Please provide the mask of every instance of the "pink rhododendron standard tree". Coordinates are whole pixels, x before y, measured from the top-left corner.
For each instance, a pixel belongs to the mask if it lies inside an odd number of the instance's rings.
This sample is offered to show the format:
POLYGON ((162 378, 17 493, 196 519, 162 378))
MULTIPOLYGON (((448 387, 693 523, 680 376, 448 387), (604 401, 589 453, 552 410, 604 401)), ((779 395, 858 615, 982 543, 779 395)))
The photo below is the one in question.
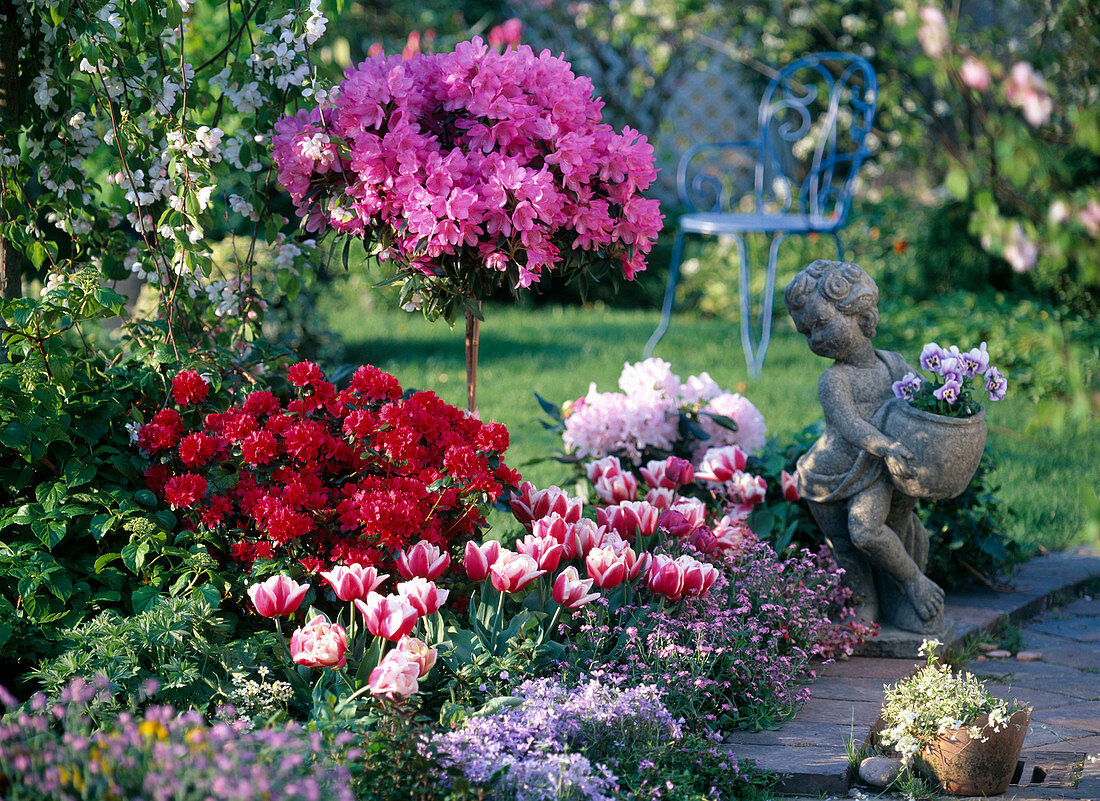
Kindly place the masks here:
POLYGON ((273 152, 279 176, 309 231, 334 230, 363 238, 369 250, 395 266, 395 279, 403 281, 401 304, 452 320, 460 307, 467 315, 468 400, 473 410, 479 301, 495 288, 527 289, 552 270, 572 279, 613 266, 628 280, 645 268, 645 258, 661 226, 658 202, 641 196, 655 178, 653 151, 646 138, 628 127, 618 134, 601 121, 601 106, 588 79, 574 75, 566 61, 524 46, 498 53, 476 38, 447 53, 373 57, 348 70, 339 88, 317 107, 280 120, 274 129, 273 152))
POLYGON ((145 474, 150 488, 190 526, 225 533, 225 556, 249 566, 257 560, 299 561, 310 571, 336 564, 374 566, 391 575, 400 571, 394 560, 406 545, 421 539, 445 551, 455 542, 455 553, 485 526, 485 509, 520 478, 501 461, 509 439, 503 424, 480 422, 427 391, 404 396, 396 378, 369 365, 358 368, 346 389, 337 391, 312 362, 300 362, 289 367, 287 378, 296 392, 284 400, 266 391, 253 391, 242 403, 220 412, 204 408, 204 392, 194 392, 200 377, 188 371, 175 377, 171 403, 138 431, 137 446, 154 461, 145 474))

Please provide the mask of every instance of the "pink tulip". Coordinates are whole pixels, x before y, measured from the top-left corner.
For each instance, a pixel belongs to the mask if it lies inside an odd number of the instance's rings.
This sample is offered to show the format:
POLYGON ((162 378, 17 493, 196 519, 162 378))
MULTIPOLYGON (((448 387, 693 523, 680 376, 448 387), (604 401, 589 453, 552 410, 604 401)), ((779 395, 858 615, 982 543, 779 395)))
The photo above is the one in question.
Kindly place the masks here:
POLYGON ((396 649, 388 652, 371 673, 368 680, 368 685, 372 693, 392 698, 399 697, 403 698, 418 692, 419 687, 418 682, 420 666, 417 662, 410 660, 405 652, 396 649))
POLYGON ((766 495, 766 481, 761 477, 745 473, 740 473, 730 482, 731 492, 739 501, 743 505, 751 507, 763 501, 766 495))
POLYGON ((538 536, 531 534, 526 536, 523 540, 516 543, 516 550, 520 553, 530 556, 536 561, 538 568, 546 573, 556 570, 560 561, 564 554, 564 545, 556 540, 552 535, 538 536))
POLYGON ((713 553, 718 548, 718 542, 716 537, 712 531, 705 527, 700 527, 693 530, 689 536, 689 543, 702 553, 707 554, 713 553))
POLYGON ((479 545, 471 541, 467 541, 465 548, 463 564, 466 572, 470 580, 477 582, 484 580, 489 575, 489 569, 499 556, 501 546, 499 541, 487 541, 479 545))
POLYGON ((718 548, 722 550, 732 550, 737 551, 757 541, 755 534, 751 531, 743 521, 731 515, 726 515, 715 526, 713 532, 716 538, 718 548))
POLYGON ((639 471, 644 479, 651 489, 664 489, 675 490, 693 481, 695 477, 694 467, 687 460, 676 457, 669 457, 663 461, 655 460, 648 462, 646 466, 639 471))
POLYGON ((410 633, 419 617, 416 609, 402 595, 392 595, 384 596, 371 591, 365 601, 357 599, 353 602, 356 607, 364 616, 367 629, 372 635, 395 641, 410 633))
POLYGON ((637 479, 631 473, 627 472, 612 476, 604 475, 594 482, 594 488, 597 494, 604 503, 615 504, 625 501, 633 501, 637 497, 638 485, 637 479))
POLYGON ((333 589, 338 598, 343 601, 366 598, 368 593, 377 589, 389 576, 385 574, 379 574, 374 566, 363 567, 360 563, 354 563, 348 566, 336 565, 329 571, 323 571, 319 574, 333 589))
POLYGON ((672 537, 680 538, 689 536, 694 529, 690 520, 682 513, 675 510, 669 509, 661 512, 659 519, 659 528, 667 534, 672 537))
POLYGON ((725 483, 732 479, 734 475, 744 470, 747 463, 747 454, 736 445, 717 448, 712 448, 707 451, 695 473, 695 479, 716 483, 725 483))
POLYGON ((680 498, 673 503, 671 510, 678 512, 685 516, 692 531, 698 527, 706 525, 706 506, 702 501, 696 498, 680 498))
POLYGON ((424 540, 420 540, 408 550, 400 552, 396 562, 398 571, 402 578, 407 579, 418 577, 433 580, 439 577, 450 563, 450 557, 448 553, 437 546, 424 540))
POLYGON ((338 624, 330 623, 324 615, 318 615, 296 630, 291 637, 290 650, 293 661, 297 664, 312 668, 341 667, 346 665, 345 653, 348 647, 346 631, 338 624))
POLYGON ((625 501, 613 506, 597 509, 597 520, 598 524, 616 532, 625 539, 632 540, 639 534, 643 536, 650 536, 656 531, 661 512, 657 507, 645 501, 625 501))
POLYGON ((708 592, 717 577, 717 570, 712 564, 701 562, 688 555, 682 555, 675 560, 680 567, 683 577, 683 583, 682 594, 687 595, 703 596, 708 592))
POLYGON ((416 611, 420 617, 435 613, 446 601, 450 590, 440 590, 432 581, 419 577, 415 577, 397 585, 397 591, 416 611))
POLYGON ((599 597, 599 593, 590 593, 593 583, 593 579, 581 579, 575 566, 569 566, 557 576, 553 586, 553 598, 561 606, 568 609, 576 609, 599 597))
POLYGON ((662 595, 673 601, 679 600, 682 595, 684 587, 684 575, 680 566, 672 557, 665 554, 656 554, 651 560, 647 574, 647 584, 650 590, 656 594, 662 595))
POLYGON ((532 557, 523 554, 519 554, 502 548, 499 558, 490 568, 490 580, 492 584, 498 591, 506 593, 515 593, 524 589, 536 578, 544 574, 532 557))
POLYGON ((438 652, 437 648, 429 648, 425 642, 417 638, 405 637, 398 642, 395 650, 403 654, 409 662, 418 665, 418 679, 426 676, 437 661, 438 652))
POLYGON ((601 459, 584 464, 585 470, 588 479, 594 486, 599 479, 605 476, 613 477, 623 474, 619 458, 615 456, 608 456, 601 459))
POLYGON ((257 612, 262 616, 271 618, 289 616, 298 609, 310 585, 300 585, 288 576, 280 574, 272 577, 261 583, 254 584, 248 588, 247 592, 257 612))
POLYGON ((519 494, 513 494, 510 503, 513 514, 520 523, 530 531, 534 522, 556 512, 568 522, 575 522, 580 519, 583 511, 583 501, 579 498, 569 496, 567 492, 559 487, 553 486, 537 491, 530 482, 525 481, 520 485, 519 494))
POLYGON ((608 548, 598 547, 592 549, 586 557, 585 562, 588 575, 597 587, 607 589, 619 586, 627 578, 628 566, 627 558, 621 553, 608 548))
POLYGON ((786 471, 781 471, 781 485, 783 496, 788 502, 796 502, 800 500, 800 495, 797 486, 797 478, 786 471))
POLYGON ((675 498, 675 490, 668 488, 655 488, 648 491, 644 499, 647 502, 661 510, 669 509, 675 498))

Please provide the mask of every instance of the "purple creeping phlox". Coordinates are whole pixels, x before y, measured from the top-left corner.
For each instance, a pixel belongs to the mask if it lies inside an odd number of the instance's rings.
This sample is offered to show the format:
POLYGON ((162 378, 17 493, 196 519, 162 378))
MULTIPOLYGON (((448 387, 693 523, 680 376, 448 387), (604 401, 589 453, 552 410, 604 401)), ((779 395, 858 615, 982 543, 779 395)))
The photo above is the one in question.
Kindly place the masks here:
POLYGON ((286 728, 250 730, 223 722, 210 724, 196 711, 180 713, 170 706, 150 706, 141 713, 106 714, 99 708, 111 702, 111 683, 100 675, 92 683, 77 678, 54 700, 39 693, 0 726, 0 774, 10 782, 3 797, 9 801, 122 798, 152 801, 202 801, 213 798, 235 801, 285 800, 290 801, 353 801, 349 771, 329 760, 331 749, 345 749, 348 740, 326 743, 320 734, 289 724, 286 728), (99 727, 93 727, 92 716, 99 711, 99 727))
POLYGON ((601 801, 613 798, 620 784, 607 763, 613 762, 616 755, 668 743, 682 737, 680 726, 663 704, 660 692, 651 686, 611 687, 593 679, 573 687, 548 678, 525 681, 516 691, 516 704, 497 713, 469 719, 460 729, 433 737, 432 745, 439 751, 441 764, 459 768, 471 782, 492 788, 492 798, 529 801, 571 798, 601 801))
POLYGON ((873 629, 852 617, 851 594, 841 583, 841 572, 826 553, 815 555, 803 550, 781 561, 767 543, 746 542, 742 548, 728 555, 709 594, 674 606, 625 606, 610 614, 606 602, 597 601, 577 613, 565 668, 571 663, 611 685, 652 684, 662 690, 666 704, 674 715, 699 721, 713 730, 768 725, 789 718, 811 693, 804 683, 815 675, 809 660, 816 655, 827 660, 848 653, 873 629))

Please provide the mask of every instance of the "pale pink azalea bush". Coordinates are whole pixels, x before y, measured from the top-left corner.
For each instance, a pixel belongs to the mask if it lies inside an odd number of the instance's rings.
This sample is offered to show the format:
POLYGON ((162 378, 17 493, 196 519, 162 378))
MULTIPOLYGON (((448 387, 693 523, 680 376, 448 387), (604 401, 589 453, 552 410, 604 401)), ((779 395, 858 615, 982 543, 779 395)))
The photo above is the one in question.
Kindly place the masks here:
POLYGON ((662 224, 657 201, 641 196, 656 176, 652 148, 644 136, 628 127, 618 134, 601 121, 600 105, 589 79, 575 76, 565 60, 521 46, 498 53, 476 38, 447 53, 373 57, 346 71, 342 84, 320 106, 283 118, 275 127, 272 150, 280 178, 310 232, 329 229, 361 237, 406 279, 403 302, 425 301, 427 314, 448 313, 460 297, 482 298, 489 289, 507 284, 516 289, 529 287, 550 270, 583 271, 601 263, 614 263, 628 281, 640 270, 662 224))
POLYGON ((673 453, 687 457, 697 463, 710 448, 737 445, 749 454, 760 450, 765 444, 766 425, 762 413, 745 397, 723 389, 705 372, 682 381, 667 362, 656 357, 641 362, 625 364, 619 380, 619 392, 599 392, 593 382, 586 396, 563 405, 560 416, 565 453, 576 459, 598 458, 613 455, 637 467, 652 456, 662 456, 673 453), (688 418, 707 438, 696 436, 682 437, 681 416, 688 418), (729 428, 727 421, 733 421, 737 430, 729 428))

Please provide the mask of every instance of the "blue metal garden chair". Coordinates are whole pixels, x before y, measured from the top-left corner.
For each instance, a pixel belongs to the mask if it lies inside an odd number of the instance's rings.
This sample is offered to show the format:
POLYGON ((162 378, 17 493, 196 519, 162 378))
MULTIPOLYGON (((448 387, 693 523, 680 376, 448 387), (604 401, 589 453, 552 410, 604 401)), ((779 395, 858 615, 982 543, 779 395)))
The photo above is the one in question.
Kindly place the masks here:
POLYGON ((703 143, 688 149, 679 160, 677 183, 680 200, 690 212, 680 217, 659 325, 645 346, 644 357, 648 358, 670 324, 685 235, 690 234, 733 237, 740 257, 739 281, 741 343, 750 375, 759 377, 770 339, 777 257, 781 243, 790 235, 828 234, 834 238, 841 261, 845 252, 838 233, 846 223, 858 170, 869 154, 866 144, 877 106, 877 78, 870 64, 861 56, 839 53, 821 53, 800 58, 781 70, 768 84, 759 106, 757 139, 744 141, 703 143), (771 236, 768 264, 759 319, 760 337, 755 343, 750 328, 750 276, 745 233, 761 233, 771 236), (740 191, 735 178, 739 161, 743 171, 746 153, 753 158, 752 211, 739 211, 739 200, 749 192, 740 191))

